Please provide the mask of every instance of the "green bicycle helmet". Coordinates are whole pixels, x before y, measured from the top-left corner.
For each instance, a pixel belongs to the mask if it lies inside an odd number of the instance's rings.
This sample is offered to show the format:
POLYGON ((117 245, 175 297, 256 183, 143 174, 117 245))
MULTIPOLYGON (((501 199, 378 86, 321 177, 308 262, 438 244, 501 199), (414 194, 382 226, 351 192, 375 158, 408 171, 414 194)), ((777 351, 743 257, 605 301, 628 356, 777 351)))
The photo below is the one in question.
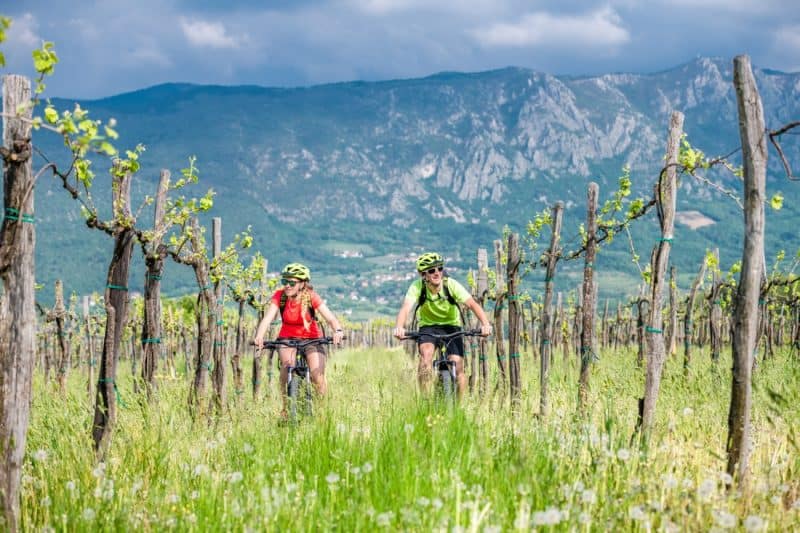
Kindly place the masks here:
POLYGON ((421 273, 431 268, 444 265, 444 260, 440 254, 433 252, 428 252, 419 256, 416 262, 417 271, 421 273))
POLYGON ((309 268, 304 265, 300 263, 291 263, 286 265, 283 269, 281 273, 281 278, 294 278, 303 281, 310 281, 310 272, 309 268))

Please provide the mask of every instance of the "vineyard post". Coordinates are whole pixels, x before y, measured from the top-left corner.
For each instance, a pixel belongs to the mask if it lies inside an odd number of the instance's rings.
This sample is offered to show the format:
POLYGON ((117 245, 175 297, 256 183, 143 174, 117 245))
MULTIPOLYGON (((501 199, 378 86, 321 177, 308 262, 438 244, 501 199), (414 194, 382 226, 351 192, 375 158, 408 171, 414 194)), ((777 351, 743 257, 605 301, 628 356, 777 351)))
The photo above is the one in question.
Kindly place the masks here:
POLYGON ((583 309, 580 336, 580 372, 578 392, 579 411, 584 411, 587 405, 589 382, 590 366, 596 358, 594 332, 594 314, 596 293, 594 287, 594 264, 596 253, 597 210, 598 205, 599 185, 593 181, 588 185, 587 203, 586 246, 582 293, 582 305, 583 309))
POLYGON ((498 386, 504 386, 506 382, 505 351, 503 323, 502 311, 505 306, 505 289, 503 285, 504 275, 502 257, 502 242, 498 240, 493 241, 495 252, 495 277, 496 283, 494 305, 494 324, 495 346, 496 357, 498 362, 499 374, 498 386))
POLYGON ((197 217, 193 216, 191 220, 191 232, 190 239, 192 254, 187 261, 193 268, 199 289, 197 300, 197 337, 193 381, 190 389, 189 400, 190 411, 192 415, 201 414, 204 408, 203 403, 206 398, 207 377, 212 368, 213 323, 215 306, 205 245, 201 238, 201 230, 197 217))
POLYGON ((645 330, 645 340, 647 347, 647 366, 644 395, 640 413, 643 440, 647 440, 654 421, 656 404, 658 396, 666 350, 663 332, 662 300, 665 278, 674 231, 674 220, 676 200, 677 164, 684 119, 683 113, 673 112, 670 119, 669 138, 667 145, 667 166, 659 177, 656 193, 661 235, 652 257, 650 303, 645 330))
MULTIPOLYGON (((477 252, 477 259, 478 267, 476 283, 478 304, 482 307, 485 305, 488 292, 488 251, 484 248, 479 248, 477 252)), ((485 337, 480 337, 478 343, 480 381, 479 390, 481 394, 485 393, 488 380, 488 364, 486 355, 487 349, 487 341, 485 337)))
POLYGON ((614 350, 617 351, 619 347, 622 335, 624 331, 623 325, 622 306, 622 302, 618 300, 617 305, 616 317, 615 319, 613 340, 614 350))
MULTIPOLYGON (((268 302, 267 298, 268 284, 267 276, 268 272, 268 260, 265 259, 263 264, 259 287, 257 302, 258 306, 258 322, 262 320, 267 308, 268 302)), ((263 351, 259 347, 254 347, 254 351, 252 369, 252 389, 253 399, 256 400, 260 392, 261 384, 261 367, 263 351)), ((272 373, 271 364, 271 356, 267 366, 267 374, 271 380, 272 373)))
POLYGON ((540 346, 540 416, 545 417, 548 413, 548 379, 553 350, 554 326, 555 320, 552 307, 553 290, 555 271, 560 253, 560 237, 563 215, 564 202, 557 202, 552 209, 552 218, 553 222, 550 245, 546 256, 545 291, 542 312, 540 346))
MULTIPOLYGON (((214 393, 214 405, 218 413, 224 412, 226 404, 226 375, 227 367, 225 359, 226 354, 223 330, 224 321, 223 316, 224 309, 223 302, 223 286, 218 278, 214 283, 214 301, 211 310, 214 320, 212 329, 213 345, 213 358, 214 364, 212 374, 212 381, 214 393)), ((221 217, 212 217, 212 241, 213 259, 215 263, 220 257, 222 248, 221 217)))
POLYGON ((606 297, 604 305, 601 322, 601 348, 607 348, 609 336, 608 327, 609 300, 606 297))
POLYGON ((727 442, 727 472, 737 480, 740 487, 747 487, 750 440, 750 427, 752 358, 755 347, 758 322, 758 303, 761 281, 764 271, 764 210, 767 152, 763 109, 748 56, 741 55, 734 58, 734 85, 737 97, 744 177, 744 242, 741 271, 737 291, 733 322, 733 361, 731 398, 728 422, 729 428, 727 442))
POLYGON ((669 307, 670 311, 669 318, 669 335, 666 344, 666 355, 671 357, 675 354, 678 334, 678 317, 677 276, 677 269, 675 265, 670 266, 669 287, 669 307))
POLYGON ((116 368, 124 327, 128 314, 128 293, 129 271, 135 236, 134 228, 128 223, 132 218, 130 207, 130 194, 132 174, 115 163, 112 173, 112 201, 114 220, 111 230, 114 237, 114 245, 112 258, 108 268, 104 296, 107 312, 109 308, 113 312, 107 315, 106 328, 100 364, 92 432, 95 449, 101 459, 105 454, 110 441, 110 435, 116 419, 116 395, 118 391, 116 380, 116 368))
POLYGON ((55 304, 47 319, 55 323, 55 327, 56 345, 58 353, 58 362, 57 379, 60 391, 62 395, 66 395, 66 381, 70 366, 69 353, 69 348, 66 336, 65 321, 67 313, 64 305, 63 288, 63 282, 59 279, 55 280, 54 296, 55 304))
POLYGON ((84 294, 82 302, 82 313, 84 324, 87 352, 87 391, 89 394, 89 399, 91 400, 93 392, 94 376, 94 369, 96 365, 94 346, 94 340, 92 334, 92 330, 90 321, 91 319, 89 312, 89 302, 90 296, 84 294))
POLYGON ((720 278, 719 257, 719 249, 715 248, 713 252, 714 262, 712 273, 712 286, 710 292, 709 330, 711 349, 711 360, 715 365, 719 360, 722 347, 722 312, 720 296, 721 295, 722 283, 720 278))
POLYGON ((3 145, 0 151, 4 161, 4 215, 0 229, 0 418, 0 445, 2 465, 0 469, 0 501, 3 513, 3 525, 13 532, 17 531, 19 524, 19 493, 22 466, 30 415, 32 374, 36 348, 36 319, 34 285, 34 253, 36 237, 34 223, 34 178, 31 159, 31 85, 27 77, 8 75, 3 77, 3 145))
POLYGON ((164 349, 162 339, 163 334, 160 289, 166 254, 166 250, 162 243, 167 194, 170 180, 170 172, 162 168, 154 206, 154 236, 151 242, 144 246, 146 269, 144 288, 143 323, 141 339, 142 349, 142 378, 144 382, 147 398, 152 401, 157 388, 156 375, 159 360, 163 357, 164 349))
POLYGON ((704 258, 699 271, 691 287, 686 303, 686 309, 684 321, 684 375, 688 377, 690 362, 691 364, 691 349, 693 326, 693 316, 697 293, 700 285, 704 279, 707 262, 704 258))
POLYGON ((520 382, 520 315, 521 311, 518 299, 517 289, 518 281, 518 271, 521 259, 517 234, 512 232, 508 235, 507 248, 507 260, 506 269, 508 312, 508 329, 510 395, 512 406, 516 406, 519 402, 521 393, 520 382))

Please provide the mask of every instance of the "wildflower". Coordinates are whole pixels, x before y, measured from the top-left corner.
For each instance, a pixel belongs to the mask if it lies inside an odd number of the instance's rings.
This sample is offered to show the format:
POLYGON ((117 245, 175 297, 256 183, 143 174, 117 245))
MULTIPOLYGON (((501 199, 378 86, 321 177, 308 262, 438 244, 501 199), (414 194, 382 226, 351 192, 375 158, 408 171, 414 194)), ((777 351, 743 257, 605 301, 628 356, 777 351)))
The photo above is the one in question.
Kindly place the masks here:
POLYGON ((209 473, 209 469, 207 465, 201 463, 201 464, 196 465, 193 470, 193 474, 195 478, 196 477, 209 473))
POLYGON ((597 501, 597 496, 595 491, 591 489, 586 489, 581 494, 581 499, 582 503, 589 504, 595 504, 597 501))
POLYGON ((406 425, 405 423, 404 429, 405 433, 412 433, 414 429, 414 425, 409 423, 407 423, 406 425))
POLYGON ((360 479, 361 475, 361 467, 355 466, 350 468, 350 472, 354 475, 356 479, 360 479))
POLYGON ((83 519, 87 521, 90 521, 94 519, 96 515, 96 514, 93 508, 88 507, 83 511, 82 515, 83 519))
POLYGON ((95 478, 100 478, 104 476, 106 467, 105 463, 101 462, 93 469, 92 474, 95 478))
POLYGON ((561 520, 561 512, 555 508, 550 508, 545 511, 535 512, 533 515, 532 521, 533 525, 538 526, 557 525, 561 520))
POLYGON ((179 496, 174 493, 167 496, 167 502, 170 504, 177 504, 179 501, 179 496))
POLYGON ((369 473, 373 470, 373 466, 370 462, 366 462, 362 467, 363 472, 365 473, 369 473))
POLYGON ((389 526, 393 517, 393 512, 387 511, 388 512, 378 514, 376 517, 376 522, 378 526, 385 527, 389 526))
POLYGON ((197 516, 193 513, 191 513, 185 516, 186 521, 193 524, 197 522, 197 516))
POLYGON ((443 507, 443 503, 441 499, 437 498, 434 498, 431 503, 432 503, 432 506, 437 510, 442 508, 443 507))
POLYGON ((665 533, 678 533, 682 530, 678 525, 671 521, 667 519, 662 519, 661 526, 660 530, 665 533))
POLYGON ((171 528, 175 526, 177 523, 177 519, 174 517, 169 517, 165 522, 165 524, 166 526, 171 528))
POLYGON ((326 480, 329 485, 333 485, 337 483, 340 479, 340 475, 334 472, 330 472, 326 477, 326 480))
POLYGON ((693 413, 693 409, 690 407, 685 407, 682 412, 683 416, 688 417, 692 415, 693 413))
POLYGON ((670 490, 674 489, 678 487, 678 481, 676 477, 671 474, 666 474, 662 476, 662 480, 664 488, 670 490))
POLYGON ((430 503, 430 502, 429 498, 423 496, 417 499, 417 503, 422 507, 427 507, 430 503))
POLYGON ((743 523, 745 530, 751 533, 762 531, 766 528, 766 524, 764 520, 760 517, 756 515, 749 515, 744 521, 743 523))
POLYGON ((347 427, 344 423, 340 422, 336 424, 336 432, 338 436, 342 436, 346 434, 347 432, 347 427))
POLYGON ((243 446, 243 451, 244 453, 249 455, 250 454, 254 451, 254 447, 249 443, 245 442, 243 446))
POLYGON ((43 449, 39 449, 33 453, 33 457, 34 461, 38 462, 42 462, 46 461, 48 457, 48 452, 43 449))
POLYGON ((76 488, 76 483, 72 480, 70 480, 66 482, 65 486, 68 491, 73 492, 76 488))
POLYGON ((630 457, 630 451, 624 448, 622 448, 617 451, 617 458, 621 460, 622 461, 627 461, 630 457))
POLYGON ((243 480, 243 475, 241 471, 236 471, 229 474, 228 479, 231 484, 234 484, 239 482, 243 480))
POLYGON ((699 485, 697 491, 698 495, 701 499, 706 500, 710 498, 716 488, 716 483, 710 479, 706 479, 699 485))
POLYGON ((193 500, 195 500, 199 498, 199 491, 195 490, 191 492, 190 497, 193 500))
POLYGON ((778 505, 781 504, 782 500, 780 496, 776 495, 774 495, 770 498, 770 502, 774 505, 778 505))
POLYGON ((42 507, 49 507, 51 504, 52 503, 51 498, 46 496, 40 502, 42 507))
POLYGON ((737 521, 736 517, 732 514, 725 511, 715 511, 714 514, 716 523, 720 528, 725 529, 732 529, 737 525, 737 521))
POLYGON ((727 486, 731 485, 733 483, 733 479, 731 475, 729 473, 725 472, 720 472, 720 481, 727 486))
POLYGON ((286 486, 286 492, 291 494, 292 493, 296 492, 299 486, 295 483, 288 483, 286 486))
POLYGON ((138 480, 133 483, 133 484, 131 488, 131 493, 134 495, 141 489, 143 485, 143 481, 142 480, 138 480))
POLYGON ((629 509, 628 515, 632 520, 641 521, 646 520, 647 516, 641 506, 634 506, 629 509))

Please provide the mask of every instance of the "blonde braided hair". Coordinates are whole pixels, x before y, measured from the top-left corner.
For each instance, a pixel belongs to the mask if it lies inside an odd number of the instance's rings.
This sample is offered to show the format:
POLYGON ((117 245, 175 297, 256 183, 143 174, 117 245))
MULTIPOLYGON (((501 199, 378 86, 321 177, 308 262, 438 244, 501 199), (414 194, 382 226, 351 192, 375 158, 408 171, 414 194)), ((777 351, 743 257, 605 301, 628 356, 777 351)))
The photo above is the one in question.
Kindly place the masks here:
POLYGON ((310 331, 311 322, 307 320, 306 315, 306 311, 308 311, 311 306, 311 292, 313 288, 307 280, 300 296, 300 301, 301 307, 300 311, 305 331, 310 331))

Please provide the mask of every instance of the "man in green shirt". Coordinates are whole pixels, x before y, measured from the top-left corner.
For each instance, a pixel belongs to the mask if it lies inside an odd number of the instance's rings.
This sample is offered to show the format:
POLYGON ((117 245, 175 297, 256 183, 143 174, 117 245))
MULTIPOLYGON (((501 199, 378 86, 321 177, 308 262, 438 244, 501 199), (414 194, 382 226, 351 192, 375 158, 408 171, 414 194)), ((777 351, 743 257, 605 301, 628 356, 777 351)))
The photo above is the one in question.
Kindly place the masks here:
MULTIPOLYGON (((460 312, 458 306, 463 304, 471 310, 481 323, 481 333, 486 336, 491 335, 492 327, 484 311, 463 285, 444 275, 444 259, 437 253, 429 252, 421 255, 417 260, 416 265, 420 278, 414 281, 408 289, 396 319, 395 337, 401 339, 405 337, 405 325, 409 315, 419 302, 418 319, 420 333, 448 334, 461 330, 460 312)), ((418 380, 422 390, 429 390, 432 376, 432 360, 435 346, 432 338, 423 336, 417 340, 420 357, 418 368, 418 380)), ((447 343, 447 358, 455 363, 459 395, 463 394, 466 387, 466 377, 464 373, 464 350, 463 337, 456 337, 447 343)))

